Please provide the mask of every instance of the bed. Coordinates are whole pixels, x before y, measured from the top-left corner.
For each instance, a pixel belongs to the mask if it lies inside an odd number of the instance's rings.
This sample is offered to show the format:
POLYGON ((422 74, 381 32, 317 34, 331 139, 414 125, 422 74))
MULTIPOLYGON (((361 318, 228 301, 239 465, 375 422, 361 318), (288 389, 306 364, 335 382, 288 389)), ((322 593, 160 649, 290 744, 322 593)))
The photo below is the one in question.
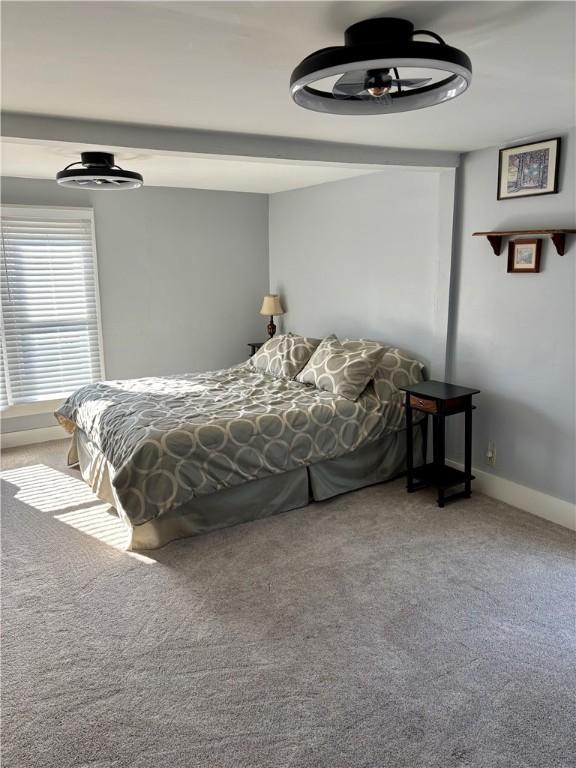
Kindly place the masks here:
MULTIPOLYGON (((100 498, 111 504, 130 530, 130 549, 155 549, 174 539, 197 534, 300 507, 319 500, 398 476, 404 470, 406 441, 403 402, 398 386, 422 380, 422 365, 397 349, 383 345, 377 368, 355 401, 318 387, 279 372, 277 355, 266 354, 266 344, 260 357, 226 369, 205 373, 93 383, 76 391, 55 414, 73 436, 68 462, 79 467, 83 478, 100 498)), ((293 371, 319 352, 321 340, 308 340, 293 371)), ((344 340, 351 355, 375 342, 344 340)), ((415 447, 421 445, 421 429, 414 425, 415 447)), ((272 351, 283 344, 281 337, 268 344, 272 351)), ((286 334, 283 343, 294 346, 295 335, 286 334)))

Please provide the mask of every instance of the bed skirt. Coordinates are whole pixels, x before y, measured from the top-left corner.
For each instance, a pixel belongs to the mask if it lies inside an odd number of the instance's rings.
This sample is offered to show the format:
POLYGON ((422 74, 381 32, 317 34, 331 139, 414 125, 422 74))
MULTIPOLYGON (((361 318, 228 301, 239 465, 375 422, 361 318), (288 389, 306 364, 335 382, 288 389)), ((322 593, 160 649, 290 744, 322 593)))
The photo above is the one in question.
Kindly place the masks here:
MULTIPOLYGON (((75 430, 68 458, 69 465, 78 465, 84 480, 100 498, 111 505, 130 530, 129 548, 133 550, 155 549, 175 539, 192 536, 306 506, 311 501, 318 501, 397 477, 405 471, 406 449, 406 430, 389 434, 344 456, 222 490, 212 494, 198 497, 148 522, 133 526, 117 498, 111 482, 113 469, 100 451, 80 429, 75 430)), ((417 424, 414 428, 414 449, 416 454, 422 450, 422 427, 417 424)))

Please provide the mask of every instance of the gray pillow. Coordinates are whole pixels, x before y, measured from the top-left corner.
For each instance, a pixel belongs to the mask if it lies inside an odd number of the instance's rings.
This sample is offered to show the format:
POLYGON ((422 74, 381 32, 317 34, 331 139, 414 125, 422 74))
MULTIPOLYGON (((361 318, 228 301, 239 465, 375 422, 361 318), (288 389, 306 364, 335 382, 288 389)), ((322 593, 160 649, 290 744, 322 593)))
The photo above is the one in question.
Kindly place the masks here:
POLYGON ((384 348, 378 345, 368 348, 353 350, 345 348, 339 341, 336 336, 332 335, 324 339, 313 354, 305 368, 297 375, 296 380, 333 393, 354 401, 360 396, 373 376, 376 368, 380 362, 384 353, 384 348))
POLYGON ((380 347, 384 350, 381 361, 374 372, 374 391, 380 401, 386 402, 397 396, 404 400, 406 394, 398 388, 402 386, 413 385, 423 380, 424 364, 397 347, 392 347, 376 341, 363 339, 357 340, 345 339, 342 343, 345 348, 355 351, 368 350, 380 347))
POLYGON ((266 342, 250 359, 251 364, 256 368, 276 376, 292 379, 299 373, 309 360, 319 343, 319 340, 288 333, 283 335, 276 336, 266 342))

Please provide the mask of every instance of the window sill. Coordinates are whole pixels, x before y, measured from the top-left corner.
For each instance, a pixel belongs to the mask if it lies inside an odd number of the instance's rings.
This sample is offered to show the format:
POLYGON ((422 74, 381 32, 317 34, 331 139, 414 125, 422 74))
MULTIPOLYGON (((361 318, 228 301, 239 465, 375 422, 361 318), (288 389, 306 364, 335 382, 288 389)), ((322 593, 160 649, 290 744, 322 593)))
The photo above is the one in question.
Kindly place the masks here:
POLYGON ((63 404, 65 398, 37 401, 26 403, 22 403, 6 407, 0 411, 0 415, 2 419, 7 419, 32 415, 52 413, 63 404))

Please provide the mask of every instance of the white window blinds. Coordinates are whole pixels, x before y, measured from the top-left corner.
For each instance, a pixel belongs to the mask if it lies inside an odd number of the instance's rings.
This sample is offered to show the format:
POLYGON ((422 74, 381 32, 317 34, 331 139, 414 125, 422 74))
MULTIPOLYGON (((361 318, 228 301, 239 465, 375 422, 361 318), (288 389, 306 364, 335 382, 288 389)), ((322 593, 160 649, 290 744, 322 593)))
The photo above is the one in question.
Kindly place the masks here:
POLYGON ((33 401, 66 397, 79 387, 103 377, 95 247, 92 210, 86 209, 48 209, 3 206, 1 218, 1 246, 0 405, 4 406, 33 401))

